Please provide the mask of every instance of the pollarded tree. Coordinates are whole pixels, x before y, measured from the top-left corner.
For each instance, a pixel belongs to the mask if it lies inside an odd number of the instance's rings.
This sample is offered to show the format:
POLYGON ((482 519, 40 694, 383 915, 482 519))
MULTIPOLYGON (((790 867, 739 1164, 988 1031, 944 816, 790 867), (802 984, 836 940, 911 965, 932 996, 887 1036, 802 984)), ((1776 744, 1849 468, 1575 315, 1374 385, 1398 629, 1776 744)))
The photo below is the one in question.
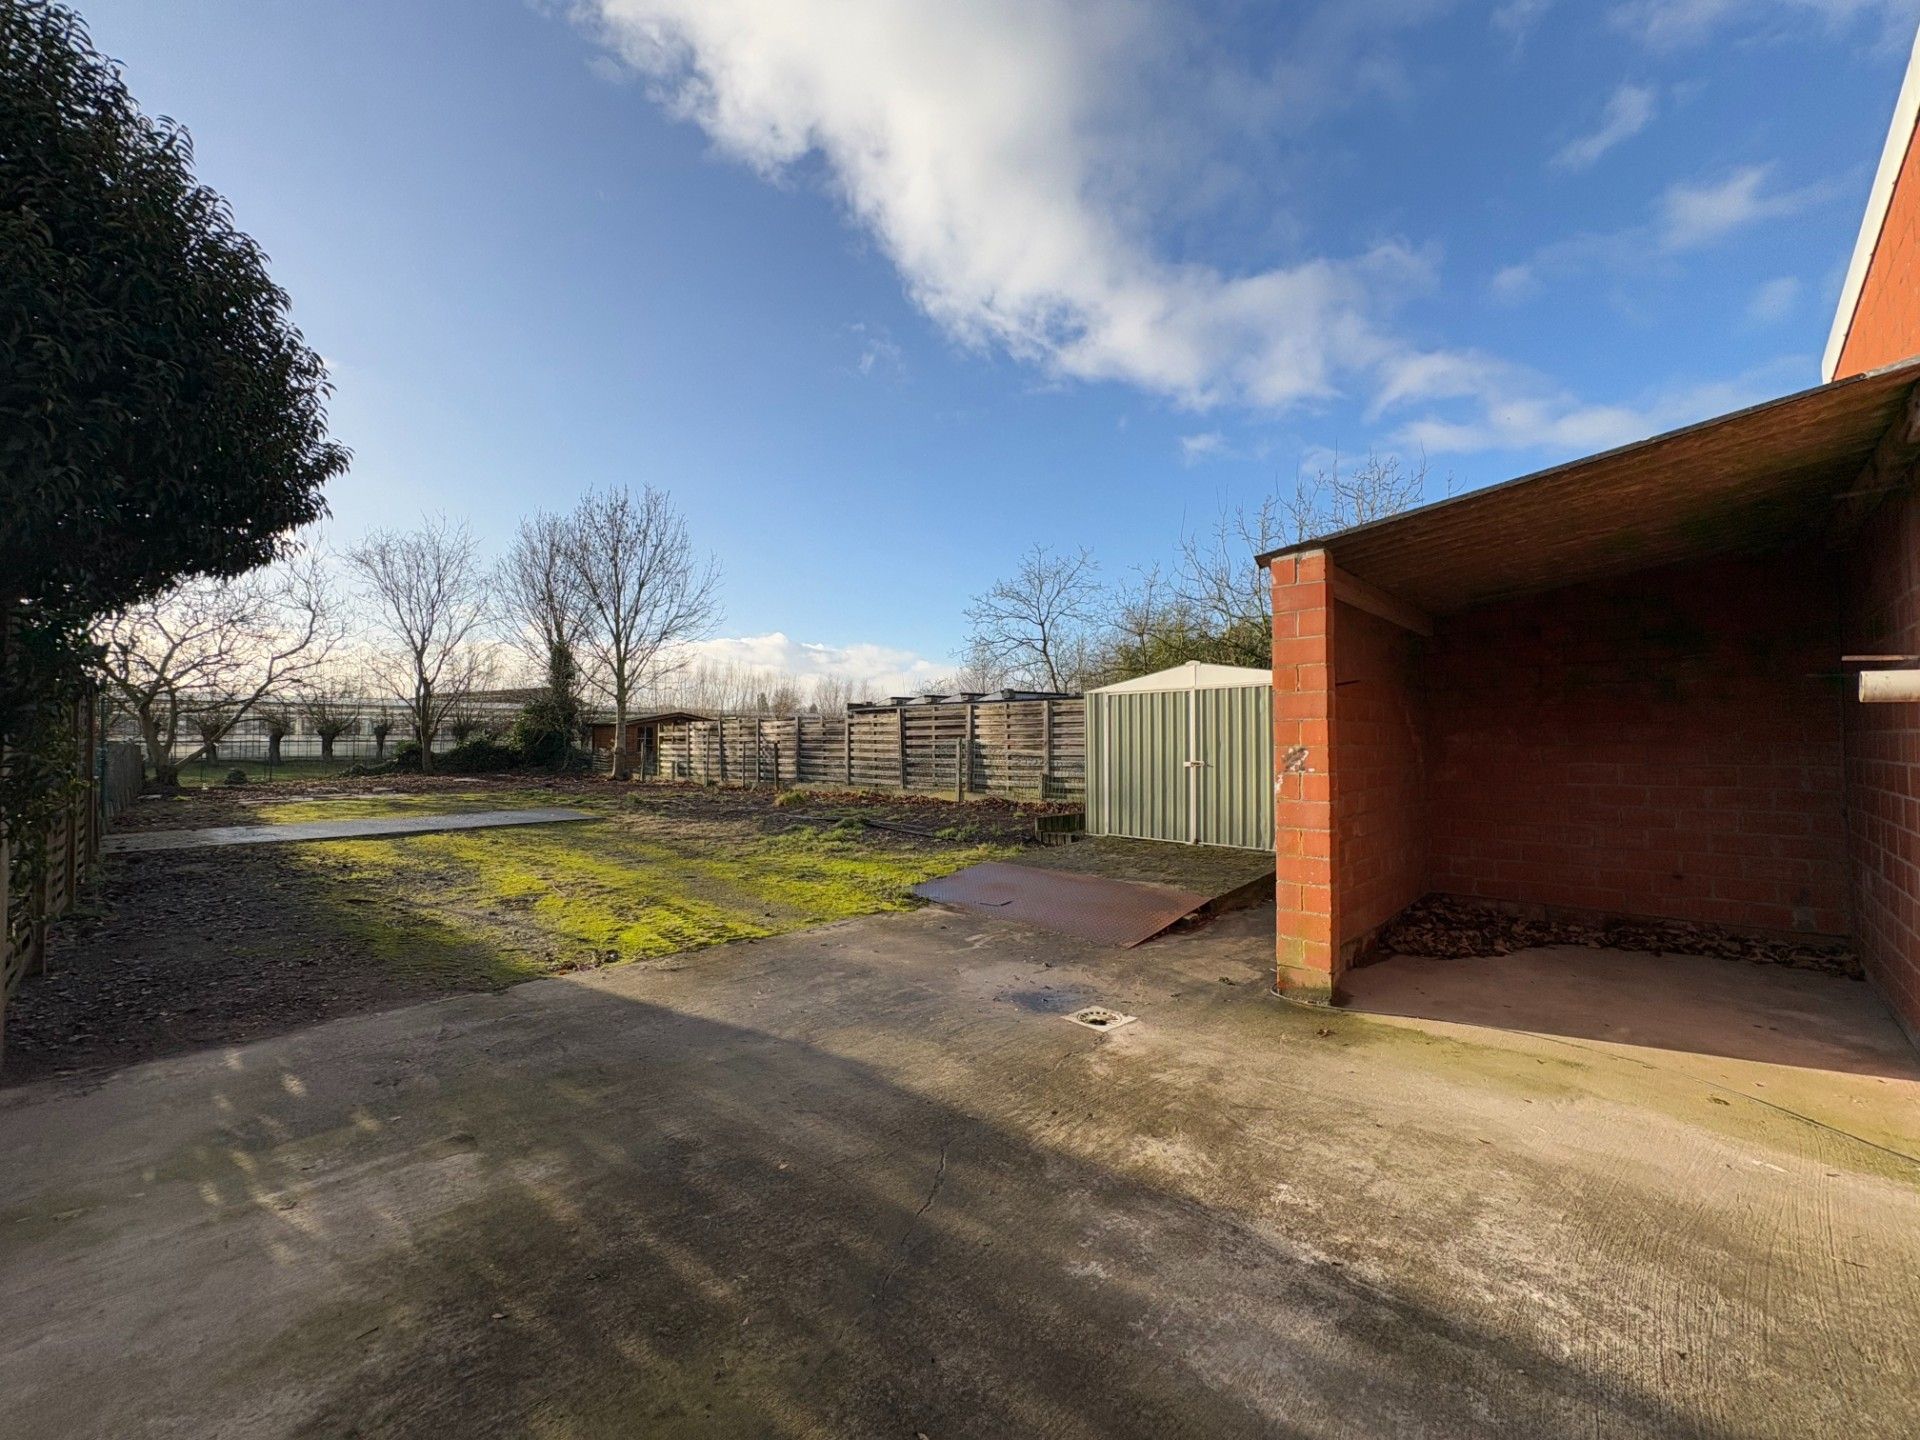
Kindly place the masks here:
POLYGON ((101 669, 120 708, 137 722, 156 781, 165 787, 177 783, 178 769, 203 753, 177 754, 183 726, 212 703, 224 721, 213 742, 272 696, 293 687, 324 664, 339 635, 339 619, 323 560, 309 553, 233 581, 206 579, 187 581, 159 598, 130 607, 96 627, 101 669))
POLYGON ((321 759, 332 759, 336 742, 341 736, 351 732, 360 719, 362 708, 358 700, 344 694, 333 686, 324 683, 307 686, 298 699, 299 713, 318 740, 321 759))
POLYGON ((409 727, 421 753, 422 771, 431 771, 433 741, 451 710, 492 676, 492 660, 483 635, 489 612, 486 576, 469 530, 442 519, 428 519, 418 531, 375 531, 346 555, 361 581, 372 625, 384 638, 371 668, 382 688, 406 705, 409 727))
POLYGON ((288 297, 270 280, 260 248, 234 225, 225 200, 193 179, 189 138, 176 123, 142 115, 112 61, 95 50, 75 13, 48 0, 0 2, 0 468, 0 745, 9 755, 0 779, 0 824, 31 837, 37 817, 63 804, 75 759, 58 738, 91 656, 87 634, 102 617, 151 600, 188 575, 237 577, 282 555, 288 534, 324 514, 322 486, 347 466, 347 452, 326 437, 324 366, 290 322, 288 297))
POLYGON ((696 553, 683 520, 665 492, 648 485, 637 495, 626 487, 588 494, 567 521, 567 553, 584 600, 585 621, 580 639, 590 683, 608 698, 614 712, 613 775, 625 778, 630 756, 624 747, 630 703, 645 685, 657 685, 680 646, 706 633, 718 617, 718 574, 715 562, 696 553))
POLYGON ((219 745, 236 725, 233 703, 225 698, 212 698, 196 702, 188 717, 191 728, 201 741, 198 757, 211 762, 219 761, 219 745))
POLYGON ((293 705, 283 700, 271 700, 255 708, 256 715, 267 738, 266 764, 275 767, 282 763, 283 740, 296 728, 296 714, 293 705))

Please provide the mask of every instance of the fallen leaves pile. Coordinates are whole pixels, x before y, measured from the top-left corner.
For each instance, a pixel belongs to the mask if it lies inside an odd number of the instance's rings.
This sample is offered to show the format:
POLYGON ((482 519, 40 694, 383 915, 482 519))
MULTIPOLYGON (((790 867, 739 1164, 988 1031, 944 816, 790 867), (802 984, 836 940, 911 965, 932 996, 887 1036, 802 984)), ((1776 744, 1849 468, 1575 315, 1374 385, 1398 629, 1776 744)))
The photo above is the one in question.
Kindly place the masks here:
POLYGON ((1665 954, 1698 955, 1785 966, 1863 980, 1865 975, 1857 955, 1845 945, 1824 941, 1756 937, 1712 925, 1662 920, 1619 920, 1602 923, 1527 918, 1491 905, 1446 896, 1430 896, 1409 907, 1383 930, 1378 942, 1381 953, 1427 958, 1469 958, 1505 955, 1519 950, 1548 946, 1581 946, 1665 954))

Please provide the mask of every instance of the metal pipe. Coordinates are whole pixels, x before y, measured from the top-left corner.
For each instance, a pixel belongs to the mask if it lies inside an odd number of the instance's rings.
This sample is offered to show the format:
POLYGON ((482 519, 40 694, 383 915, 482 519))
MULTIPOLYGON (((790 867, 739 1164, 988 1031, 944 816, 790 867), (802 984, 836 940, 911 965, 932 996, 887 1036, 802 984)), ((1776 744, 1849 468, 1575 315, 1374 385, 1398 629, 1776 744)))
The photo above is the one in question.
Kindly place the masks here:
POLYGON ((1859 700, 1863 703, 1920 703, 1920 670, 1901 670, 1863 671, 1859 678, 1859 700))

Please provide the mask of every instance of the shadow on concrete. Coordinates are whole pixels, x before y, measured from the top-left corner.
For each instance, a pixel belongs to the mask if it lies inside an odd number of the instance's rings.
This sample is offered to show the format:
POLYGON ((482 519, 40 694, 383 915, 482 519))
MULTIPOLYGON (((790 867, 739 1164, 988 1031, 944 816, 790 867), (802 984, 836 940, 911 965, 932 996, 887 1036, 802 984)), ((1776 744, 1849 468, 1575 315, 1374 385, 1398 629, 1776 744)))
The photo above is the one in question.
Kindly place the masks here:
POLYGON ((1561 946, 1473 959, 1392 958, 1348 972, 1342 983, 1346 1007, 1360 1013, 1414 1018, 1625 1044, 1808 1069, 1920 1081, 1920 1059, 1873 988, 1864 983, 1815 972, 1715 958, 1561 946))
MULTIPOLYGON (((1653 1393, 1659 1377, 1614 1354, 1604 1374, 1521 1337, 1545 1331, 1524 1313, 1498 1333, 1408 1300, 1208 1205, 1049 1143, 991 1122, 927 1093, 815 1045, 620 997, 599 986, 558 982, 450 1004, 440 1031, 386 1016, 229 1054, 224 1073, 194 1071, 210 1108, 195 1144, 149 1169, 142 1204, 179 1208, 142 1243, 66 1260, 56 1297, 76 1317, 51 1324, 36 1300, 37 1344, 0 1353, 0 1374, 19 1433, 207 1433, 236 1426, 307 1435, 437 1435, 1426 1436, 1715 1434, 1653 1393), (344 1064, 332 1048, 342 1032, 360 1052, 344 1064)), ((1015 1061, 995 1082, 1055 1106, 1099 1106, 1098 1078, 1064 1093, 1039 1054, 1015 1061)))

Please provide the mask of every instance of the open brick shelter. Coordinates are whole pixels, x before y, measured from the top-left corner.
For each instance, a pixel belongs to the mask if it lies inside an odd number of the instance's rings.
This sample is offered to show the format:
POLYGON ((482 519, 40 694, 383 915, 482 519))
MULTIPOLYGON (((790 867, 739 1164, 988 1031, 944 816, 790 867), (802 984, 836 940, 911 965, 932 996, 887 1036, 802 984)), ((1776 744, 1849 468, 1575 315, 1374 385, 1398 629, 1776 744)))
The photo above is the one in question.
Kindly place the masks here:
POLYGON ((1909 1029, 1920 1032, 1920 704, 1864 705, 1855 698, 1859 655, 1920 655, 1920 363, 1841 381, 1665 436, 1263 557, 1272 574, 1279 986, 1306 998, 1337 998, 1340 980, 1397 912, 1429 893, 1472 897, 1570 915, 1672 918, 1759 932, 1849 938, 1909 1029))
POLYGON ((1641 917, 1849 940, 1910 1034, 1920 1041, 1920 703, 1866 704, 1855 698, 1859 670, 1920 664, 1920 340, 1920 40, 1916 44, 1870 194, 1816 389, 1260 558, 1272 575, 1279 989, 1305 999, 1339 999, 1341 980, 1398 912, 1429 893, 1468 897, 1578 918, 1641 917))

